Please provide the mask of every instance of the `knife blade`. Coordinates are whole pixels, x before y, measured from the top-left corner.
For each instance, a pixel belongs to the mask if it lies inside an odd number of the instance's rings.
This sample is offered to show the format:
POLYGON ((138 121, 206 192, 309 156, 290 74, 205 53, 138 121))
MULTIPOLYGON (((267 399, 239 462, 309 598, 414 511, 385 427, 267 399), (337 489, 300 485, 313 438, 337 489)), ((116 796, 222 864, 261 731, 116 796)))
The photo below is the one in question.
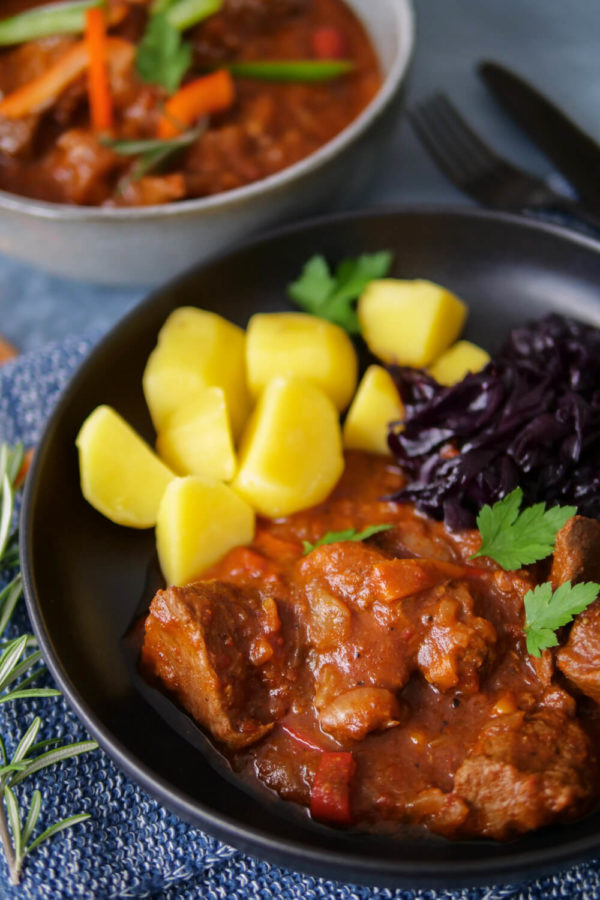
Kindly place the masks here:
POLYGON ((491 61, 484 61, 478 65, 478 73, 496 98, 528 136, 551 161, 576 190, 583 205, 591 210, 600 211, 600 145, 581 129, 556 105, 523 79, 502 65, 491 61))

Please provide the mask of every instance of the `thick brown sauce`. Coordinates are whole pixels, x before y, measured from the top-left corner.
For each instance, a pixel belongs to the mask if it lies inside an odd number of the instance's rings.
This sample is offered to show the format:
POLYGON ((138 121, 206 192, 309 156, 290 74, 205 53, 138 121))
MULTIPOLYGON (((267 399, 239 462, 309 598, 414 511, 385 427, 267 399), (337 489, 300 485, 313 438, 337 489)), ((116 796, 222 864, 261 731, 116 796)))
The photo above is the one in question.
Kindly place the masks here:
MULTIPOLYGON (((228 112, 213 117, 205 134, 160 175, 130 183, 126 177, 131 162, 100 145, 90 130, 85 79, 78 79, 47 112, 16 121, 0 120, 0 187, 11 192, 54 202, 93 205, 143 205, 214 194, 248 184, 282 170, 317 150, 350 123, 374 97, 381 83, 378 61, 363 26, 342 0, 240 0, 225 3, 224 10, 193 30, 188 37, 194 45, 194 63, 188 81, 212 67, 234 60, 312 58, 312 37, 319 27, 334 27, 343 38, 344 56, 356 62, 356 71, 348 76, 322 84, 279 84, 237 79, 235 104, 228 112)), ((162 90, 140 82, 132 69, 114 76, 112 84, 116 107, 116 137, 131 139, 154 138, 165 95, 162 90)), ((41 73, 66 50, 76 38, 60 37, 36 41, 0 52, 0 91, 8 94, 41 73)), ((132 4, 125 20, 110 33, 136 42, 143 32, 145 17, 143 6, 132 4)), ((18 0, 7 5, 6 15, 41 4, 18 0)))
MULTIPOLYGON (((496 817, 496 811, 475 813, 452 793, 457 770, 479 742, 480 753, 495 754, 527 773, 548 768, 542 745, 563 740, 561 733, 575 718, 576 703, 555 674, 550 654, 538 661, 527 654, 523 629, 523 596, 535 583, 534 572, 507 573, 488 560, 470 578, 441 579, 439 584, 395 602, 387 599, 394 594, 395 579, 374 581, 367 555, 375 551, 364 544, 346 543, 317 550, 300 563, 302 540, 314 541, 327 532, 382 523, 395 524, 395 529, 371 540, 382 550, 401 556, 428 557, 464 565, 480 541, 477 532, 449 533, 442 524, 425 519, 410 506, 380 500, 402 484, 402 475, 392 463, 380 457, 351 454, 342 480, 330 498, 318 507, 281 520, 261 522, 252 548, 234 550, 205 577, 257 586, 261 594, 275 597, 281 610, 288 606, 303 624, 303 646, 308 643, 289 714, 272 732, 250 748, 230 755, 235 769, 247 777, 257 777, 283 797, 308 806, 320 755, 289 735, 286 725, 325 750, 351 750, 358 768, 351 784, 354 823, 366 829, 395 830, 401 823, 424 824, 434 831, 453 837, 484 833, 502 839, 550 820, 554 816, 533 806, 516 824, 496 817), (320 692, 326 693, 333 678, 332 696, 359 686, 387 687, 397 695, 400 723, 357 740, 338 732, 336 740, 321 727, 315 706, 320 692), (350 624, 342 627, 331 607, 320 616, 318 588, 350 610, 350 624), (528 720, 536 734, 524 740, 515 736, 528 720), (481 733, 485 727, 495 733, 482 744, 481 733)), ((583 703, 575 730, 575 744, 582 743, 593 756, 586 734, 598 732, 594 705, 583 703)), ((585 797, 555 812, 558 819, 585 812, 597 790, 594 774, 581 792, 585 797)), ((524 775, 527 788, 544 793, 538 774, 524 775)))

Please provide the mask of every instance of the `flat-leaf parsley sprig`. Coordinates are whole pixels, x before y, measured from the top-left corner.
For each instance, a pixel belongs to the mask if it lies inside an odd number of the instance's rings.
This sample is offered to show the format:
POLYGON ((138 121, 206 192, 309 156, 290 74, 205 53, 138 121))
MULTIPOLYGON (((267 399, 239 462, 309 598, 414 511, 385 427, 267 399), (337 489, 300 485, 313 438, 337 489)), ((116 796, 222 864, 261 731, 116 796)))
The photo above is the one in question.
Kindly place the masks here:
MULTIPOLYGON (((11 755, 0 735, 0 842, 6 859, 11 883, 18 884, 26 857, 43 843, 59 832, 90 817, 87 813, 76 814, 56 822, 35 836, 42 805, 40 790, 34 790, 28 799, 19 785, 46 767, 97 748, 96 742, 89 740, 60 746, 60 739, 37 740, 42 722, 41 717, 35 717, 20 739, 11 755), (21 808, 27 808, 23 820, 21 808)), ((35 637, 29 633, 7 640, 5 634, 22 594, 21 574, 17 574, 0 592, 0 704, 36 698, 56 697, 61 693, 53 688, 35 687, 34 683, 46 672, 35 637)), ((24 456, 23 445, 11 449, 4 443, 0 448, 0 572, 6 571, 17 562, 16 536, 12 529, 16 487, 24 456)))
POLYGON ((303 555, 307 555, 317 548, 326 545, 346 541, 361 542, 380 532, 387 531, 395 526, 389 524, 369 526, 359 532, 353 528, 338 532, 328 532, 322 537, 314 543, 307 541, 303 541, 303 555))
POLYGON ((597 597, 600 590, 600 585, 593 582, 580 583, 573 585, 566 581, 553 592, 551 583, 546 582, 527 592, 524 599, 526 617, 524 630, 526 635, 528 653, 540 658, 542 650, 559 645, 556 630, 572 621, 574 616, 584 611, 597 597))
POLYGON ((393 258, 391 252, 384 251, 372 254, 364 254, 356 258, 343 260, 332 273, 326 259, 319 255, 312 257, 305 265, 299 278, 288 286, 288 295, 296 304, 306 312, 339 325, 350 334, 359 334, 360 330, 355 303, 370 281, 383 278, 388 274, 393 258))
MULTIPOLYGON (((470 559, 485 556, 494 560, 503 568, 510 571, 543 560, 554 551, 557 533, 578 510, 573 506, 555 506, 547 509, 544 503, 535 504, 521 511, 523 492, 519 487, 492 506, 484 506, 476 519, 482 540, 480 548, 470 559)), ((573 585, 567 581, 553 591, 551 582, 545 582, 528 591, 524 597, 525 621, 524 627, 528 653, 539 658, 544 650, 558 645, 557 631, 586 609, 599 595, 600 585, 592 581, 573 585)))
POLYGON ((524 493, 521 488, 517 487, 503 499, 492 506, 486 505, 482 508, 477 518, 477 526, 483 539, 478 551, 472 555, 471 559, 484 556, 494 559, 505 570, 514 570, 546 558, 553 552, 557 533, 577 511, 575 506, 556 506, 546 509, 545 503, 537 503, 520 512, 524 493))

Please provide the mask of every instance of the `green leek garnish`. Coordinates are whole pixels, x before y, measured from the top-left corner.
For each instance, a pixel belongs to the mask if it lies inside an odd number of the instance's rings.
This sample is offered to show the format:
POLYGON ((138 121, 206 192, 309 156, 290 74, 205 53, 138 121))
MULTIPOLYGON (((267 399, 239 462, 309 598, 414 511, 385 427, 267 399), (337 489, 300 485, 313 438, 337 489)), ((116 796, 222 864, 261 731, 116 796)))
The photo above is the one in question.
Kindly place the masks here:
POLYGON ((315 82, 331 80, 347 74, 353 71, 355 67, 353 62, 346 60, 268 60, 264 61, 239 61, 231 63, 227 66, 233 76, 245 78, 252 78, 269 81, 296 82, 315 82))
POLYGON ((125 140, 106 138, 102 138, 100 142, 104 145, 120 155, 129 156, 133 156, 160 151, 180 149, 188 146, 202 134, 203 129, 198 128, 187 132, 176 138, 170 139, 141 139, 125 140))
POLYGON ((155 0, 152 10, 153 14, 161 12, 165 12, 170 24, 179 30, 183 31, 199 23, 210 16, 220 11, 224 0, 155 0))
POLYGON ((20 43, 47 36, 61 34, 82 33, 85 27, 85 14, 88 9, 103 5, 104 0, 74 0, 74 2, 68 2, 35 8, 0 21, 0 46, 20 43))

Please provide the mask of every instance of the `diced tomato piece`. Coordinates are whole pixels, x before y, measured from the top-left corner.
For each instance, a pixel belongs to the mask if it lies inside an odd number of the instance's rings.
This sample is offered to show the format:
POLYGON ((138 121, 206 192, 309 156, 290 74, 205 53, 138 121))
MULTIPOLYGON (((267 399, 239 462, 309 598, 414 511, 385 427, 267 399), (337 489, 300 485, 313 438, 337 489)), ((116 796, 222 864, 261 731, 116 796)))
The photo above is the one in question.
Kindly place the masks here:
POLYGON ((352 824, 352 817, 350 797, 351 782, 356 768, 352 753, 348 752, 323 752, 313 783, 311 793, 310 812, 314 818, 324 822, 348 826, 352 824))
POLYGON ((312 35, 311 42, 313 56, 318 59, 334 59, 343 58, 345 54, 345 46, 343 36, 337 28, 324 26, 316 29, 312 35))

